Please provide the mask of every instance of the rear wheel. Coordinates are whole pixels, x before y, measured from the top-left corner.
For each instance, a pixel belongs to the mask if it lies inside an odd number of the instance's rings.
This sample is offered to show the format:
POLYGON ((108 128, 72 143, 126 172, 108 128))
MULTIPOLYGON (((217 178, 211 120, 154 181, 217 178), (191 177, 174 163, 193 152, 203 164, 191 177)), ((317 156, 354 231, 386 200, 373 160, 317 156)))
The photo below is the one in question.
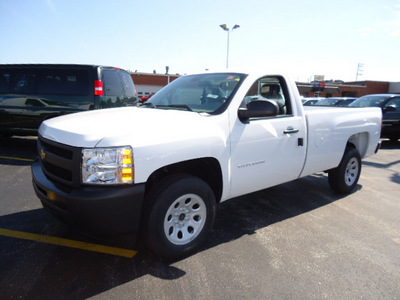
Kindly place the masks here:
POLYGON ((148 196, 148 205, 144 228, 144 239, 149 249, 158 256, 164 259, 170 260, 179 258, 187 255, 195 251, 201 244, 211 230, 215 218, 216 210, 216 203, 214 193, 207 183, 197 177, 186 175, 173 175, 164 179, 155 186, 148 196))
POLYGON ((361 170, 361 157, 357 149, 353 148, 347 148, 341 161, 338 167, 329 171, 328 174, 329 185, 334 191, 345 194, 351 193, 357 185, 360 176, 361 170))

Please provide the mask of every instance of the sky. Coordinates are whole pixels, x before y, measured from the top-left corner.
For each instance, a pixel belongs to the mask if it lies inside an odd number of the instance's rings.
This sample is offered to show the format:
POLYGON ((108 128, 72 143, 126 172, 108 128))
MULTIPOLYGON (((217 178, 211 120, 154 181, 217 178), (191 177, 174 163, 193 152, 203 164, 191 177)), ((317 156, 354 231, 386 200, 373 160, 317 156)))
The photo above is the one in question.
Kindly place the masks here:
POLYGON ((315 75, 323 75, 325 79, 352 81, 368 80, 400 82, 400 0, 258 0, 202 0, 198 1, 184 0, 129 0, 0 0, 0 63, 57 63, 94 64, 114 66, 133 71, 150 73, 154 71, 164 74, 168 65, 170 74, 184 74, 225 69, 227 60, 227 39, 229 33, 229 54, 228 61, 230 69, 261 70, 268 72, 285 72, 295 80, 306 82, 313 80, 315 75), (223 31, 220 24, 226 24, 230 31, 223 31), (237 23, 240 27, 232 30, 237 23))

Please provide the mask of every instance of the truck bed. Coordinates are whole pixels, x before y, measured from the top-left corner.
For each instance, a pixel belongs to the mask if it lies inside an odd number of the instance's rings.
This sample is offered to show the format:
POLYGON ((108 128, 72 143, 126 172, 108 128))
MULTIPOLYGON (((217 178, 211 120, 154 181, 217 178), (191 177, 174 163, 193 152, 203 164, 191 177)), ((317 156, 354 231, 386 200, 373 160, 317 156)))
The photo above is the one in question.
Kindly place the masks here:
POLYGON ((328 170, 337 166, 340 161, 346 145, 347 141, 353 141, 360 150, 360 154, 363 159, 374 154, 376 149, 376 145, 379 141, 381 127, 376 125, 380 123, 377 112, 379 108, 320 107, 314 106, 306 106, 304 109, 307 125, 307 137, 308 143, 307 156, 304 168, 301 174, 301 177, 312 174, 321 170, 321 165, 323 170, 328 170))

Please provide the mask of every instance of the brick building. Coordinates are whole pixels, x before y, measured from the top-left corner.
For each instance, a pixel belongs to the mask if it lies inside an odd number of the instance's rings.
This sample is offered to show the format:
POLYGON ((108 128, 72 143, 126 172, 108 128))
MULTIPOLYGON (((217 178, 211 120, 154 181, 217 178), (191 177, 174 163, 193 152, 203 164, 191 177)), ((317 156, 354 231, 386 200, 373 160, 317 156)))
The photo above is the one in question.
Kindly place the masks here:
MULTIPOLYGON (((400 82, 370 81, 344 82, 342 81, 317 81, 310 83, 296 82, 300 93, 303 97, 360 97, 368 94, 387 93, 400 93, 400 82)), ((157 92, 162 88, 174 80, 180 77, 180 75, 161 74, 151 73, 138 73, 136 72, 131 74, 136 86, 139 98, 143 97, 147 97, 157 92)))
POLYGON ((147 73, 138 73, 130 73, 133 79, 136 87, 139 98, 143 97, 147 97, 159 91, 160 89, 179 77, 180 75, 161 74, 147 73))
POLYGON ((389 93, 400 93, 400 84, 398 83, 379 81, 359 81, 355 82, 327 81, 328 82, 323 82, 303 83, 297 82, 298 89, 301 95, 307 97, 360 97, 368 94, 389 93))

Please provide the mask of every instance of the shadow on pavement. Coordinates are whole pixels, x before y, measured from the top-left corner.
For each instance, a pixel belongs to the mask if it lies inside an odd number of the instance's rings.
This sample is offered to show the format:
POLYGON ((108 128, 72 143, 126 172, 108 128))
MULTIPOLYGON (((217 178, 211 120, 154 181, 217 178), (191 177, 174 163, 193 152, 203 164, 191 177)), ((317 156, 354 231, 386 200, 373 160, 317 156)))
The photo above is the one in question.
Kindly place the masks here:
MULTIPOLYGON (((382 162, 363 161, 363 165, 364 165, 377 168, 384 169, 390 168, 398 164, 400 164, 400 159, 393 161, 384 163, 382 162)), ((396 142, 385 140, 382 143, 381 149, 384 150, 388 150, 399 149, 400 147, 400 142, 398 141, 396 142)), ((400 174, 398 173, 394 173, 391 177, 391 181, 395 183, 399 183, 400 185, 400 174)))
POLYGON ((400 147, 400 140, 398 141, 391 141, 386 139, 382 139, 381 149, 399 149, 400 147))
POLYGON ((36 149, 37 137, 18 137, 8 138, 0 137, 0 164, 5 165, 30 165, 37 155, 36 149))
MULTIPOLYGON (((86 299, 146 275, 150 275, 167 280, 174 280, 186 275, 186 271, 160 261, 145 250, 141 248, 141 244, 137 242, 134 249, 139 250, 139 254, 132 259, 47 244, 0 236, 1 251, 0 262, 0 289, 4 298, 51 299, 86 299)), ((204 251, 254 233, 259 229, 313 210, 333 202, 341 198, 329 189, 326 176, 321 173, 225 202, 219 205, 214 229, 207 243, 200 251, 204 251)), ((37 209, 8 215, 0 217, 0 228, 60 237, 94 243, 98 242, 73 231, 57 221, 43 209, 37 209)))

